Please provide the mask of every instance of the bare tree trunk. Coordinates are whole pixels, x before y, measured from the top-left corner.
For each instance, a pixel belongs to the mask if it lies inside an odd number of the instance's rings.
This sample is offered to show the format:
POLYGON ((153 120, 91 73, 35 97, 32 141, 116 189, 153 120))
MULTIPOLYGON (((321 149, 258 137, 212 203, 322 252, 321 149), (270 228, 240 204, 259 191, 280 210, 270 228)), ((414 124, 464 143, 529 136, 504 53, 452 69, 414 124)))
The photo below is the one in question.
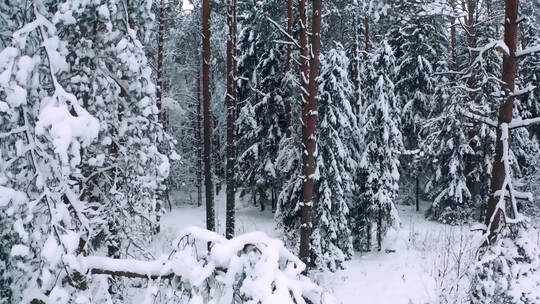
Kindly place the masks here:
POLYGON ((163 37, 164 33, 164 15, 163 0, 160 0, 159 11, 157 16, 158 26, 158 39, 157 62, 157 78, 156 82, 157 86, 156 91, 156 105, 159 112, 158 116, 161 121, 163 119, 162 110, 162 95, 163 85, 162 81, 163 59, 163 47, 164 41, 163 37))
POLYGON ((212 143, 213 148, 212 152, 214 161, 214 175, 216 179, 214 183, 215 185, 215 195, 219 195, 221 190, 223 173, 222 170, 222 161, 220 151, 221 145, 221 141, 219 120, 217 115, 212 115, 213 127, 213 133, 212 131, 213 138, 213 145, 212 143))
POLYGON ((365 39, 365 51, 368 52, 369 52, 369 40, 370 42, 369 33, 369 21, 368 17, 365 17, 364 20, 365 39))
MULTIPOLYGON (((291 38, 293 34, 293 0, 287 0, 287 33, 291 38)), ((286 131, 287 133, 291 125, 291 105, 287 99, 285 102, 285 124, 286 131)), ((292 47, 289 43, 287 46, 285 66, 285 73, 290 72, 290 66, 292 47)))
POLYGON ((196 132, 195 136, 196 140, 197 158, 196 174, 197 176, 197 205, 199 208, 202 204, 202 157, 201 134, 201 70, 200 57, 198 57, 197 62, 197 95, 196 128, 196 132))
POLYGON ((265 211, 266 195, 265 189, 262 187, 258 186, 257 189, 259 195, 260 211, 263 212, 265 211))
POLYGON ((303 202, 301 206, 300 251, 300 259, 307 265, 311 264, 309 253, 310 251, 310 239, 312 227, 312 216, 313 196, 315 165, 315 161, 316 139, 315 135, 317 120, 317 95, 318 89, 317 78, 319 71, 319 60, 320 38, 322 0, 314 0, 312 9, 311 48, 311 57, 309 57, 307 46, 305 19, 304 5, 301 4, 300 19, 303 25, 301 32, 301 57, 306 57, 301 68, 304 88, 308 79, 305 79, 305 74, 309 69, 309 84, 307 85, 308 99, 304 101, 302 106, 303 136, 303 142, 305 149, 303 156, 303 202), (306 58, 310 58, 309 67, 306 66, 307 62, 306 58))
MULTIPOLYGON (((467 7, 466 30, 466 38, 469 49, 469 63, 471 66, 476 57, 474 52, 471 49, 475 47, 476 42, 474 24, 474 14, 476 6, 476 0, 467 0, 466 7, 467 7)), ((477 183, 471 175, 476 166, 476 155, 474 154, 466 156, 465 174, 467 181, 467 187, 471 193, 471 197, 473 200, 477 192, 477 183)), ((469 96, 471 104, 475 102, 476 95, 473 91, 476 80, 477 79, 473 68, 467 82, 467 86, 470 91, 469 96)), ((468 133, 469 144, 474 152, 475 150, 475 144, 473 141, 476 134, 476 122, 468 133)))
POLYGON ((234 21, 236 13, 236 9, 234 0, 229 0, 227 8, 227 19, 228 31, 226 64, 227 68, 226 74, 227 90, 226 102, 227 110, 227 143, 226 152, 227 156, 226 165, 226 238, 229 239, 233 238, 235 233, 235 165, 236 161, 235 156, 235 119, 236 97, 234 53, 236 37, 236 30, 234 21))
POLYGON ((416 200, 416 212, 418 212, 420 211, 420 207, 419 190, 419 173, 418 171, 415 179, 416 193, 415 192, 416 200))
MULTIPOLYGON (((502 161, 503 149, 501 126, 504 123, 510 123, 512 120, 512 113, 514 98, 513 94, 515 87, 515 75, 517 68, 517 61, 515 57, 518 27, 517 23, 518 9, 518 0, 506 0, 504 34, 504 41, 509 50, 509 54, 505 54, 503 58, 503 69, 502 80, 504 84, 503 87, 506 93, 507 98, 505 102, 499 106, 498 115, 498 120, 497 137, 495 155, 491 180, 491 194, 488 202, 486 218, 486 226, 490 227, 488 239, 489 243, 495 241, 499 227, 501 216, 501 210, 497 209, 497 205, 499 198, 495 196, 495 192, 501 190, 506 176, 509 172, 505 172, 505 168, 502 161)), ((510 143, 510 134, 508 134, 508 140, 510 143)))
POLYGON ((203 106, 204 150, 204 162, 206 205, 206 225, 208 230, 215 231, 215 216, 213 196, 213 185, 211 167, 211 131, 212 133, 210 106, 211 99, 210 92, 210 28, 209 24, 210 20, 210 0, 202 0, 202 7, 202 83, 203 106))
MULTIPOLYGON (((301 95, 302 101, 302 127, 304 132, 307 125, 306 116, 308 110, 309 94, 309 84, 308 80, 309 74, 309 61, 308 63, 309 54, 307 36, 306 0, 299 0, 298 8, 299 12, 300 32, 299 31, 300 54, 299 65, 300 63, 300 79, 302 91, 301 95)), ((303 197, 301 205, 300 250, 300 259, 309 266, 309 254, 311 227, 311 206, 305 206, 306 202, 312 203, 311 202, 312 191, 309 196, 305 194, 309 190, 310 179, 307 173, 309 170, 306 157, 308 151, 303 151, 303 176, 304 180, 303 191, 303 197)), ((304 145, 304 149, 307 149, 306 138, 304 135, 303 141, 304 145)))
POLYGON ((352 74, 351 76, 354 88, 353 100, 353 104, 357 121, 359 121, 360 113, 359 77, 358 60, 358 45, 357 24, 356 13, 353 17, 353 21, 352 25, 353 31, 353 41, 351 54, 352 60, 351 59, 352 68, 351 70, 352 74))
MULTIPOLYGON (((450 41, 451 53, 452 67, 453 71, 457 71, 457 62, 456 49, 455 28, 455 18, 451 18, 450 33, 450 41)), ((450 4, 452 9, 452 14, 455 14, 455 0, 450 0, 450 4)))
POLYGON ((382 228, 383 216, 382 208, 379 204, 378 208, 378 212, 377 229, 377 250, 380 251, 382 250, 382 242, 383 226, 382 228))

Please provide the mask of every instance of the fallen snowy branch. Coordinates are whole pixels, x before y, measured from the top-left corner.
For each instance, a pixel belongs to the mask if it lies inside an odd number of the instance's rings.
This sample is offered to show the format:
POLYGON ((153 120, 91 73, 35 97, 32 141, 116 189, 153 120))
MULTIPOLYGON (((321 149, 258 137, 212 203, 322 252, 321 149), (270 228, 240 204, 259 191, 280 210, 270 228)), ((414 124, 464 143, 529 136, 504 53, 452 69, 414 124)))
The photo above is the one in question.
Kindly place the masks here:
POLYGON ((180 234, 175 243, 176 250, 169 256, 153 261, 142 261, 130 259, 116 259, 92 256, 78 258, 83 273, 102 274, 132 278, 167 279, 176 278, 187 284, 181 284, 182 288, 188 288, 193 299, 203 299, 203 303, 214 301, 221 303, 232 303, 239 299, 253 303, 269 304, 274 303, 313 303, 326 304, 333 303, 333 299, 302 273, 306 266, 295 256, 285 248, 282 241, 270 238, 262 232, 253 232, 228 240, 220 235, 200 228, 190 227, 180 234), (202 250, 208 242, 212 244, 209 252, 202 250))

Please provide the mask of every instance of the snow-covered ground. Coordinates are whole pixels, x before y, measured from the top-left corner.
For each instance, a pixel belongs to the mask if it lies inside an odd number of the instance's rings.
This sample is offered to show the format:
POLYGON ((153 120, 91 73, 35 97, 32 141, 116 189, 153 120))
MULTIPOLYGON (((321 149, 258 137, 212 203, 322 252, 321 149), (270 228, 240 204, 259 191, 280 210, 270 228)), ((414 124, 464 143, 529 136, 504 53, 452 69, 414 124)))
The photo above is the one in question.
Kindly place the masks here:
MULTIPOLYGON (((468 284, 465 275, 474 260, 475 244, 474 235, 468 226, 449 226, 425 220, 421 213, 416 213, 413 206, 398 206, 402 223, 401 229, 390 231, 385 239, 382 252, 358 253, 345 264, 345 269, 336 272, 312 273, 313 278, 334 295, 343 304, 355 303, 380 304, 412 304, 437 303, 440 295, 451 298, 458 303, 465 302, 468 284)), ((175 195, 172 195, 173 210, 165 215, 162 221, 162 231, 156 241, 162 244, 171 239, 182 229, 188 226, 205 227, 205 208, 187 205, 175 206, 175 195)), ((270 236, 279 238, 279 232, 274 229, 273 215, 268 207, 264 213, 256 207, 240 202, 237 212, 236 228, 238 234, 258 230, 266 232, 270 236)), ((225 198, 223 191, 216 197, 217 230, 223 234, 225 229, 225 198)))

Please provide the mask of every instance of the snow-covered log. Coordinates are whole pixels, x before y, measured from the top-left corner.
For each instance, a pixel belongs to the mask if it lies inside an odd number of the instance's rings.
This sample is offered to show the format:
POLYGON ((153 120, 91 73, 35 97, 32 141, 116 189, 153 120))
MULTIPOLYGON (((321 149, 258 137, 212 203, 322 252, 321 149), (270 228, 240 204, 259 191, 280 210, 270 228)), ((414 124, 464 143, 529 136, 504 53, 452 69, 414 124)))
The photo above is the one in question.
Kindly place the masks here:
POLYGON ((199 299, 206 303, 212 300, 221 303, 245 302, 254 303, 318 303, 322 304, 333 303, 332 297, 323 291, 324 290, 301 273, 305 270, 305 264, 283 246, 283 242, 269 237, 264 232, 251 232, 229 240, 216 233, 196 227, 190 227, 183 231, 175 242, 175 249, 171 256, 152 261, 142 261, 130 259, 115 259, 95 256, 79 257, 82 273, 103 274, 133 278, 166 279, 174 278, 182 282, 181 288, 188 289, 192 299, 199 299), (203 250, 209 242, 210 251, 203 250))

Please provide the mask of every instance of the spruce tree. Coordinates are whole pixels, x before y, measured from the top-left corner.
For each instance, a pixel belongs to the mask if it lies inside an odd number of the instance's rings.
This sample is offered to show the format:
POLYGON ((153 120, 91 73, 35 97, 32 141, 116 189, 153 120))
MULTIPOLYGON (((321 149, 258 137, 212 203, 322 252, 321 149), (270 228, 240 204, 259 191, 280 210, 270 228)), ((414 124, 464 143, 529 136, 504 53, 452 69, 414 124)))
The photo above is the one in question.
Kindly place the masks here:
POLYGON ((389 227, 399 223, 399 219, 395 205, 399 188, 399 157, 403 148, 402 135, 400 129, 400 112, 399 101, 395 94, 394 76, 396 60, 389 44, 384 40, 370 57, 371 69, 364 82, 364 87, 368 87, 365 107, 364 105, 361 132, 365 144, 360 164, 365 183, 359 202, 364 210, 362 214, 370 220, 376 222, 377 230, 377 244, 378 250, 382 250, 382 237, 389 227))
POLYGON ((318 267, 327 268, 332 271, 342 267, 343 261, 352 257, 352 234, 349 224, 349 214, 350 194, 353 188, 353 175, 356 165, 357 141, 358 131, 351 103, 353 96, 353 86, 349 79, 347 70, 349 61, 342 46, 338 44, 335 49, 331 49, 326 55, 321 57, 321 70, 319 78, 319 103, 318 107, 319 125, 317 132, 317 163, 314 212, 314 229, 312 237, 312 253, 314 262, 318 267))

